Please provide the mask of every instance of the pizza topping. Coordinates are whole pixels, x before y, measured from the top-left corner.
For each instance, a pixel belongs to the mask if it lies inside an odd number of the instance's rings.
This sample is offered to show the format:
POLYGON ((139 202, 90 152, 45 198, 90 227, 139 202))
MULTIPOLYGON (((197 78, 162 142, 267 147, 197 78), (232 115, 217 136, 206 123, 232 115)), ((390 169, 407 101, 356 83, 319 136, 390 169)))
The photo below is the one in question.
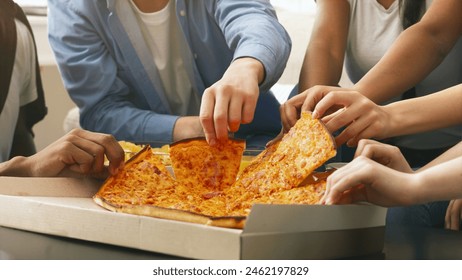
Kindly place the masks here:
POLYGON ((230 139, 220 142, 213 146, 208 145, 205 138, 198 138, 181 141, 170 146, 170 155, 175 176, 178 181, 191 188, 200 188, 210 192, 217 191, 221 191, 233 184, 238 173, 243 152, 245 148, 245 142, 241 140, 230 139))

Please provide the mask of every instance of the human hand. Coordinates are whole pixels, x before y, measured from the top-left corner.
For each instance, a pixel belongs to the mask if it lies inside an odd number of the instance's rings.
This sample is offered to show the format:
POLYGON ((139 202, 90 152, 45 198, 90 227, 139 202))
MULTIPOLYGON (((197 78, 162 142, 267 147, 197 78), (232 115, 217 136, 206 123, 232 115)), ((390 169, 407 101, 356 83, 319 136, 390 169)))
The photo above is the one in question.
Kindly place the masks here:
POLYGON ((27 158, 28 165, 31 171, 31 176, 47 177, 58 176, 68 176, 89 175, 100 178, 106 177, 108 173, 114 174, 124 165, 124 151, 113 136, 106 134, 92 132, 80 129, 75 129, 70 132, 59 139, 34 155, 27 158), (109 165, 107 169, 104 164, 104 158, 105 154, 109 161, 109 165))
POLYGON ((416 174, 410 174, 397 171, 387 167, 371 159, 364 156, 359 156, 345 166, 337 170, 327 178, 326 191, 320 203, 325 204, 346 204, 365 201, 381 206, 388 207, 402 205, 410 205, 416 203, 414 192, 418 183, 418 179, 416 174))
POLYGON ((315 86, 291 98, 284 103, 280 106, 280 110, 281 120, 284 132, 289 131, 292 126, 294 126, 297 121, 300 117, 302 111, 308 111, 312 112, 318 102, 319 102, 327 95, 331 92, 337 90, 343 90, 339 87, 323 86, 315 86))
POLYGON ((457 200, 452 200, 450 201, 446 212, 445 219, 445 228, 447 229, 456 230, 456 231, 460 230, 460 224, 462 217, 462 199, 455 199, 457 200))
POLYGON ((246 57, 235 60, 229 67, 221 79, 204 91, 202 98, 200 113, 200 121, 204 130, 205 136, 209 144, 213 145, 218 140, 223 140, 228 138, 228 132, 236 132, 239 128, 240 124, 245 124, 250 123, 253 119, 259 94, 259 83, 264 79, 264 69, 262 64, 255 59, 246 57))
POLYGON ((360 93, 355 91, 331 91, 315 105, 313 112, 313 117, 320 117, 330 110, 341 107, 343 109, 337 111, 322 118, 328 130, 333 132, 338 130, 343 127, 346 127, 336 138, 337 145, 341 145, 346 142, 348 146, 356 146, 359 140, 372 138, 381 139, 385 138, 388 133, 390 125, 390 117, 386 111, 380 106, 376 104, 360 93))
POLYGON ((298 119, 301 111, 313 111, 313 118, 320 118, 325 124, 328 130, 332 133, 343 127, 346 127, 336 138, 336 144, 340 146, 345 143, 349 146, 356 146, 359 140, 371 138, 382 139, 386 137, 390 128, 390 118, 387 112, 382 108, 357 91, 335 87, 325 86, 315 86, 289 100, 280 107, 282 124, 285 131, 291 128, 298 119))
POLYGON ((355 157, 363 156, 381 164, 394 170, 407 173, 412 173, 414 172, 399 149, 395 146, 390 145, 378 142, 373 140, 364 139, 359 141, 358 146, 355 153, 355 157))

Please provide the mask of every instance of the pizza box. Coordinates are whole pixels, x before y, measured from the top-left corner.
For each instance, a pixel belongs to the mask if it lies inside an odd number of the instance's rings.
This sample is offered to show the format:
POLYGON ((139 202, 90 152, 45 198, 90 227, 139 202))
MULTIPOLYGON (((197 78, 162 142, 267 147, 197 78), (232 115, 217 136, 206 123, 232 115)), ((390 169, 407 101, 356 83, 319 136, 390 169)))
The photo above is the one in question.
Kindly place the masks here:
POLYGON ((349 205, 335 206, 313 205, 254 205, 243 230, 224 228, 111 212, 96 205, 91 198, 102 182, 87 179, 55 178, 28 178, 0 177, 0 225, 25 230, 64 237, 104 243, 194 259, 332 259, 358 257, 382 252, 383 247, 386 209, 371 205, 349 205))

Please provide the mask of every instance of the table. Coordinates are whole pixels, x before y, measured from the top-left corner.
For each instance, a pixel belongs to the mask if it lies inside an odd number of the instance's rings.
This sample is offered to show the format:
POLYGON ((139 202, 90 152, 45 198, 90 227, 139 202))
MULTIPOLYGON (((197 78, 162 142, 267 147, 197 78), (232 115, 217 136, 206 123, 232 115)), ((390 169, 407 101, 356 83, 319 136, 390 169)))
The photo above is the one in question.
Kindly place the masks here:
MULTIPOLYGON (((83 259, 94 260, 98 259, 115 260, 178 260, 183 258, 128 248, 104 244, 43 234, 14 229, 0 226, 0 259, 56 260, 78 260, 83 259)), ((386 228, 384 252, 369 256, 357 256, 352 259, 384 259, 399 260, 412 259, 416 260, 427 259, 437 260, 442 259, 462 259, 462 232, 431 228, 411 227, 386 228)))

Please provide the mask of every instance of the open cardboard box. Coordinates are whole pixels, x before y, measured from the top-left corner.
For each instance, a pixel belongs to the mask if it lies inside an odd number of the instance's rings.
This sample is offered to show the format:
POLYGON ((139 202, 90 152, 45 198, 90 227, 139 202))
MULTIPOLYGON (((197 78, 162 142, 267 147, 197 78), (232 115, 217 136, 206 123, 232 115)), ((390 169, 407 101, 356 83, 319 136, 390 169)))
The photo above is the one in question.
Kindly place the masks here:
POLYGON ((311 205, 254 205, 243 230, 222 228, 120 213, 110 212, 96 205, 91 198, 98 190, 101 182, 88 179, 56 178, 30 178, 0 177, 0 225, 30 231, 127 247, 195 259, 328 259, 358 257, 382 252, 383 247, 386 209, 370 205, 353 205, 333 206, 311 205))

